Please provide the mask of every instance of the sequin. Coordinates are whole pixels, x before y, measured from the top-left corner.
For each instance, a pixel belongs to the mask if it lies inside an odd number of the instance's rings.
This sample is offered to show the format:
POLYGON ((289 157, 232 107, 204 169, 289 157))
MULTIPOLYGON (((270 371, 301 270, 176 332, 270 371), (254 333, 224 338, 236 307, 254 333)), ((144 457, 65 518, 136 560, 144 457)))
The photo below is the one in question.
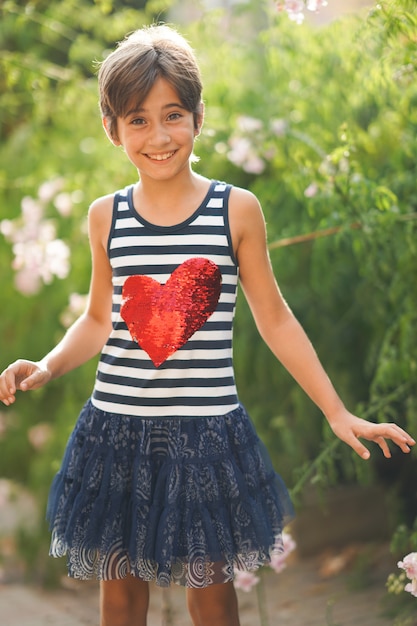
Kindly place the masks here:
POLYGON ((177 267, 164 285, 149 276, 136 275, 128 277, 124 284, 122 294, 121 316, 127 325, 131 336, 150 357, 156 367, 160 366, 165 360, 183 346, 194 333, 201 328, 216 308, 220 296, 222 279, 220 270, 216 264, 208 259, 198 257, 187 260, 177 267))

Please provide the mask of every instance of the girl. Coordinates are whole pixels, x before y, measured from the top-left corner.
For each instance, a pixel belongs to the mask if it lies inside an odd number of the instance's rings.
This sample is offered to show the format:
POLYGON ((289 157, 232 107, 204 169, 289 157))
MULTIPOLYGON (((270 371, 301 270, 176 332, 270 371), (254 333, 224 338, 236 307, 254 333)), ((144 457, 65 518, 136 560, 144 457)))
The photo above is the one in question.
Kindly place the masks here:
POLYGON ((94 389, 70 437, 60 472, 55 477, 48 504, 48 516, 52 532, 51 555, 67 555, 70 576, 81 578, 99 577, 101 584, 101 626, 145 626, 148 604, 148 580, 166 587, 172 581, 186 586, 189 612, 195 626, 239 626, 239 616, 233 582, 233 568, 250 569, 269 562, 272 551, 280 549, 280 532, 293 513, 285 486, 276 474, 237 396, 232 365, 232 326, 238 276, 263 339, 326 416, 334 433, 366 460, 370 454, 359 438, 375 441, 389 458, 388 439, 408 453, 415 440, 395 424, 371 424, 349 413, 335 391, 306 336, 281 295, 268 258, 264 219, 257 199, 247 191, 197 175, 191 168, 194 141, 204 123, 200 75, 192 50, 180 35, 165 25, 138 30, 119 45, 102 64, 99 72, 100 102, 105 133, 115 146, 120 146, 137 169, 140 180, 125 189, 95 200, 88 214, 93 268, 87 309, 50 353, 37 363, 21 359, 10 365, 0 376, 0 398, 6 406, 14 403, 16 391, 35 389, 75 368, 101 351, 94 389))

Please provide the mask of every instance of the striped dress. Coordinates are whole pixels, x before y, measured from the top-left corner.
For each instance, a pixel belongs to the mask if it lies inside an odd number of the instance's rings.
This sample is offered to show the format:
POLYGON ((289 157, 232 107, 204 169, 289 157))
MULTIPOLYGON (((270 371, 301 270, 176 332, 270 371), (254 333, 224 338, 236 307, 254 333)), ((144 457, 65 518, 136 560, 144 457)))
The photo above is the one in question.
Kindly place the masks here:
MULTIPOLYGON (((113 220, 108 247, 108 253, 113 273, 113 307, 112 314, 113 330, 100 358, 92 403, 104 411, 140 417, 198 417, 224 414, 237 407, 238 402, 232 364, 232 325, 235 308, 238 270, 232 247, 228 220, 227 205, 230 186, 213 181, 203 202, 189 219, 174 227, 161 227, 148 223, 137 214, 132 203, 133 185, 115 195, 113 220), (179 347, 182 337, 165 351, 172 352, 163 362, 156 365, 144 347, 150 344, 177 336, 184 330, 194 330, 193 320, 201 314, 202 299, 207 290, 206 271, 218 267, 217 276, 220 292, 215 308, 200 327, 179 347), (153 310, 143 312, 145 294, 140 290, 132 293, 132 318, 142 313, 143 323, 151 330, 137 342, 128 327, 134 327, 136 319, 124 320, 122 314, 123 288, 129 276, 148 277, 155 296, 148 298, 147 303, 153 310), (175 272, 181 271, 185 262, 184 270, 172 290, 163 289, 175 272), (194 267, 199 260, 202 271, 194 267)), ((158 345, 153 345, 154 351, 158 352, 158 345)))
POLYGON ((232 366, 232 325, 235 307, 238 271, 232 248, 228 219, 229 186, 213 181, 203 202, 189 219, 175 227, 158 227, 143 220, 134 210, 131 186, 115 194, 113 219, 107 252, 113 269, 113 329, 100 357, 93 394, 83 408, 66 447, 62 466, 52 482, 47 514, 52 534, 50 554, 55 557, 67 555, 69 575, 77 578, 120 579, 130 574, 165 587, 173 583, 196 588, 233 580, 235 569, 251 570, 269 562, 273 553, 282 549, 281 531, 293 512, 286 487, 275 470, 243 406, 238 401, 232 366))

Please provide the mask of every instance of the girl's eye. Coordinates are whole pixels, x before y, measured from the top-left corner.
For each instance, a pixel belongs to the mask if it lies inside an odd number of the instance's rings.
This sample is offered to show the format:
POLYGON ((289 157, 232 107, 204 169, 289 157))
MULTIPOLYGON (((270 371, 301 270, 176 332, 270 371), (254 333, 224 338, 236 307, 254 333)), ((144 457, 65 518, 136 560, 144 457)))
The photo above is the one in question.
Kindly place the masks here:
POLYGON ((142 118, 133 118, 131 122, 132 125, 141 125, 145 123, 145 120, 142 118))
POLYGON ((170 121, 173 121, 181 118, 183 116, 180 113, 176 112, 175 113, 171 113, 168 117, 169 122, 170 121))

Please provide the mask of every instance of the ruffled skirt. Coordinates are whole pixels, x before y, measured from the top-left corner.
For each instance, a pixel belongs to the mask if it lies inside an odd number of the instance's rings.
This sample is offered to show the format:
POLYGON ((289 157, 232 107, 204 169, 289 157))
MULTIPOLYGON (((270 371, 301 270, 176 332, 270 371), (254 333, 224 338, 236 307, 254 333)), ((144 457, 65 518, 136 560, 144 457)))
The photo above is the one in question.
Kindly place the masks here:
POLYGON ((52 533, 50 554, 55 557, 67 555, 69 576, 82 579, 97 578, 101 580, 118 579, 130 574, 166 587, 172 582, 191 587, 200 587, 233 580, 234 569, 251 570, 269 562, 273 551, 280 550, 280 533, 294 514, 287 490, 281 478, 275 473, 266 451, 242 406, 224 416, 190 419, 145 419, 105 413, 87 401, 68 443, 61 468, 53 482, 49 498, 47 515, 52 533))

